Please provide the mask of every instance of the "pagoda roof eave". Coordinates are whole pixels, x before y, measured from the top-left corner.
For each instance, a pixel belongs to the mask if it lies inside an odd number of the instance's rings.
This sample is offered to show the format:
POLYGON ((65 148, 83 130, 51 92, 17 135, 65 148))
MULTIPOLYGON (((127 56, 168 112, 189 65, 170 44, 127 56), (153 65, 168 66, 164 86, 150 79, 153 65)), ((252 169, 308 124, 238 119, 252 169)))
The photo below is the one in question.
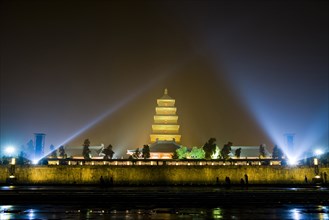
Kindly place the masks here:
POLYGON ((165 94, 159 99, 157 100, 176 100, 174 99, 168 95, 166 94, 165 94))

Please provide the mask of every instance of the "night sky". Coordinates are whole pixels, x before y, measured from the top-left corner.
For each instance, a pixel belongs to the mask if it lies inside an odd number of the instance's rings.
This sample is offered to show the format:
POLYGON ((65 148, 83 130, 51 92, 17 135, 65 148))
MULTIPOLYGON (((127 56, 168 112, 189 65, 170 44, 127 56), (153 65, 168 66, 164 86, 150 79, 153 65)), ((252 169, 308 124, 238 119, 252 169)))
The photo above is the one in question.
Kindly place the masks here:
POLYGON ((285 133, 294 133, 299 148, 328 147, 328 1, 304 1, 147 1, 7 1, 1 2, 1 146, 12 144, 18 146, 26 144, 36 132, 46 133, 46 148, 50 145, 79 146, 88 137, 92 145, 111 144, 117 155, 124 154, 127 148, 133 149, 148 143, 157 98, 161 97, 165 88, 169 89, 169 95, 176 99, 183 146, 201 146, 211 137, 216 137, 219 147, 230 140, 235 145, 257 145, 264 143, 271 148, 276 144, 280 144, 285 133))

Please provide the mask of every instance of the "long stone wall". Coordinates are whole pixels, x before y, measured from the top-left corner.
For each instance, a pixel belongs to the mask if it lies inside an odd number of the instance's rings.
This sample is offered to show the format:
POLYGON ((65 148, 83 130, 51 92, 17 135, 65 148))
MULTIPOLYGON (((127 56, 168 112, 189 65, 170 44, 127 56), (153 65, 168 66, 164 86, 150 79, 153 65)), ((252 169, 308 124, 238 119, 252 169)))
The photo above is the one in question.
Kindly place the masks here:
MULTIPOLYGON (((303 184, 306 176, 310 182, 315 175, 313 167, 266 166, 109 166, 89 165, 83 166, 55 165, 53 166, 15 166, 15 175, 18 184, 99 184, 101 175, 106 180, 112 179, 114 184, 118 185, 129 184, 215 184, 218 176, 219 183, 222 184, 225 182, 225 177, 229 177, 232 184, 238 184, 246 173, 250 184, 303 184)), ((0 166, 0 183, 3 184, 9 175, 9 166, 0 166)), ((329 167, 320 167, 320 172, 329 174, 329 167)))

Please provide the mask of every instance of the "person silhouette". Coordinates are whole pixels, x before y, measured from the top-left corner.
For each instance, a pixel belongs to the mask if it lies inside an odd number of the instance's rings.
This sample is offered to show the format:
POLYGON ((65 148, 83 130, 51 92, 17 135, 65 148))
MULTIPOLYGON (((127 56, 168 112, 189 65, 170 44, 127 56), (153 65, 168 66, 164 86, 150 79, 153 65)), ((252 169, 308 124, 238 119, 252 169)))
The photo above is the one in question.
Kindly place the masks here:
POLYGON ((105 181, 102 175, 100 178, 100 184, 103 185, 105 184, 105 181))
POLYGON ((244 175, 245 179, 245 184, 248 185, 248 175, 246 174, 244 175))

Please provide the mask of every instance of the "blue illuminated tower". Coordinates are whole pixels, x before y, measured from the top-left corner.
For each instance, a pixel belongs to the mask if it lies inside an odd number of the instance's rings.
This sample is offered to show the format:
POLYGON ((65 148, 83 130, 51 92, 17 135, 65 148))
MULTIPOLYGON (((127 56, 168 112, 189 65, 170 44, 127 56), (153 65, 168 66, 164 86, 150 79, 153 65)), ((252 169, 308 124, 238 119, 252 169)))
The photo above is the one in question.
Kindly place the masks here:
POLYGON ((45 138, 45 134, 41 133, 36 133, 34 134, 35 136, 35 143, 34 150, 35 158, 39 158, 43 157, 44 152, 45 138))

